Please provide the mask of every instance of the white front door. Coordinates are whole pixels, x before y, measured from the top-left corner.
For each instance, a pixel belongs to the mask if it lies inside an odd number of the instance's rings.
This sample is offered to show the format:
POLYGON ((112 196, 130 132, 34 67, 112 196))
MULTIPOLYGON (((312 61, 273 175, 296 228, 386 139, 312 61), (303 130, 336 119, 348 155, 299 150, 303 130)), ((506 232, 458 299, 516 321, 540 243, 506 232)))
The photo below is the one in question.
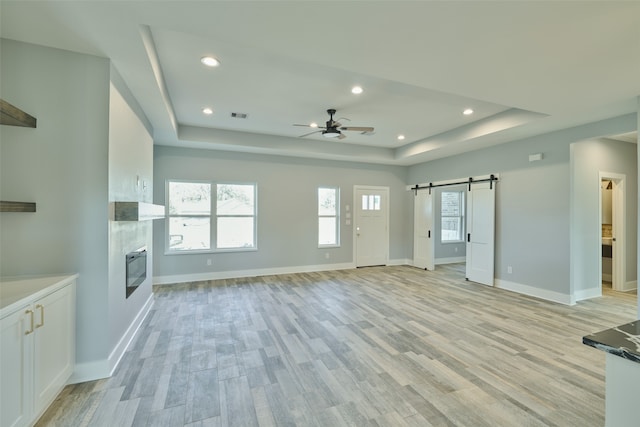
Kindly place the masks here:
POLYGON ((429 270, 434 270, 434 247, 435 237, 433 234, 433 215, 434 217, 433 195, 427 190, 416 191, 417 193, 414 198, 414 240, 413 263, 415 267, 421 268, 429 270))
POLYGON ((495 183, 492 187, 489 182, 473 184, 467 196, 467 212, 466 279, 490 286, 494 286, 494 259, 495 215, 495 183))
POLYGON ((386 265, 388 261, 389 236, 388 227, 388 211, 389 189, 385 187, 370 187, 354 186, 355 202, 355 222, 354 226, 355 236, 355 253, 356 267, 380 265, 386 265))

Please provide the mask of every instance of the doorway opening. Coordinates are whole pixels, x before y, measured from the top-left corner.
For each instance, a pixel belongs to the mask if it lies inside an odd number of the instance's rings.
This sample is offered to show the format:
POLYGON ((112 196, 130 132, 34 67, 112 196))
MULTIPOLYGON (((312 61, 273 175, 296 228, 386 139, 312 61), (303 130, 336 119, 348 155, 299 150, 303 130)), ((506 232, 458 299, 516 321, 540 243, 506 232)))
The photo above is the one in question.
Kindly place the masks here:
POLYGON ((494 286, 495 226, 495 183, 498 179, 497 174, 475 178, 471 177, 467 180, 456 180, 417 185, 406 189, 414 191, 414 239, 413 266, 427 270, 434 270, 436 264, 456 264, 457 268, 464 267, 464 276, 467 280, 490 286, 494 286), (446 250, 451 251, 443 256, 446 250))
POLYGON ((609 290, 618 291, 626 291, 626 271, 625 238, 626 218, 625 175, 600 171, 600 189, 599 193, 600 219, 600 231, 601 260, 599 271, 603 294, 609 290))

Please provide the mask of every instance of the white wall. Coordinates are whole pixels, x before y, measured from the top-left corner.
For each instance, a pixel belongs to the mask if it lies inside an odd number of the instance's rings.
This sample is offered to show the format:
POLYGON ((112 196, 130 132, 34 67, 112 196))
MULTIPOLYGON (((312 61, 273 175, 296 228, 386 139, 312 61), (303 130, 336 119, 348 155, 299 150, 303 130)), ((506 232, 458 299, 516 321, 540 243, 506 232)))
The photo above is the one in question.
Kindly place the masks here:
POLYGON ((572 272, 572 281, 576 298, 580 299, 600 295, 601 279, 599 271, 599 264, 601 260, 601 232, 599 194, 601 186, 599 172, 603 171, 626 175, 626 230, 625 234, 626 282, 634 282, 637 278, 637 217, 637 199, 638 195, 637 178, 637 145, 629 143, 604 139, 596 139, 571 144, 572 184, 571 200, 573 206, 571 216, 572 272))
POLYGON ((349 266, 353 263, 353 228, 345 224, 345 206, 349 204, 353 213, 353 185, 390 186, 390 260, 404 263, 411 255, 412 230, 411 213, 411 194, 404 189, 407 169, 399 167, 257 155, 155 146, 154 156, 154 201, 163 204, 165 199, 165 183, 167 179, 236 181, 258 183, 258 251, 207 254, 165 255, 165 221, 154 221, 154 247, 155 251, 154 276, 157 283, 189 278, 222 277, 225 272, 251 273, 280 270, 284 271, 296 271, 349 266), (341 248, 317 249, 317 188, 324 185, 341 187, 341 248), (210 267, 205 264, 210 257, 213 261, 210 267))
POLYGON ((108 131, 109 63, 106 59, 6 40, 0 40, 0 84, 2 98, 36 117, 37 129, 31 129, 0 125, 1 186, 0 199, 37 202, 36 213, 0 213, 0 275, 17 275, 63 273, 79 273, 77 284, 77 363, 84 363, 104 359, 108 347, 107 332, 108 250, 108 131))

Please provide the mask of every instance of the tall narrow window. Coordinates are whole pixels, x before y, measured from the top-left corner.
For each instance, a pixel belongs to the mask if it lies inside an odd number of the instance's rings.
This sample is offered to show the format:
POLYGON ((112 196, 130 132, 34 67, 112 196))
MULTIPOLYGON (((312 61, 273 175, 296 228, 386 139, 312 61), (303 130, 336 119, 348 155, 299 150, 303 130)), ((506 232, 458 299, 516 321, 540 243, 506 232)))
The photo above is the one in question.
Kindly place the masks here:
POLYGON ((168 182, 168 211, 169 251, 188 251, 207 250, 211 248, 211 183, 184 182, 168 182))
POLYGON ((339 246, 339 188, 335 187, 320 187, 318 190, 318 243, 319 247, 330 246, 339 246))
POLYGON ((460 242, 464 241, 464 191, 443 191, 441 194, 441 242, 460 242))
POLYGON ((216 207, 217 223, 217 248, 221 249, 242 248, 255 248, 255 186, 250 184, 246 185, 234 184, 217 184, 217 203, 216 207))

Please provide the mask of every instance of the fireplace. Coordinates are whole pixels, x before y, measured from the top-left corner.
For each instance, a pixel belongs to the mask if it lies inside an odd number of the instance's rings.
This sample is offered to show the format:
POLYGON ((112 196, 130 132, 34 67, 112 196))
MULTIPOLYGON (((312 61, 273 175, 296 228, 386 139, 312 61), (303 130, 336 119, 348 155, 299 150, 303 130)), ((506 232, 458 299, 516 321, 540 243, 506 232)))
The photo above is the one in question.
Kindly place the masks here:
POLYGON ((126 254, 126 298, 128 298, 146 278, 147 274, 147 254, 146 245, 136 250, 126 254))

